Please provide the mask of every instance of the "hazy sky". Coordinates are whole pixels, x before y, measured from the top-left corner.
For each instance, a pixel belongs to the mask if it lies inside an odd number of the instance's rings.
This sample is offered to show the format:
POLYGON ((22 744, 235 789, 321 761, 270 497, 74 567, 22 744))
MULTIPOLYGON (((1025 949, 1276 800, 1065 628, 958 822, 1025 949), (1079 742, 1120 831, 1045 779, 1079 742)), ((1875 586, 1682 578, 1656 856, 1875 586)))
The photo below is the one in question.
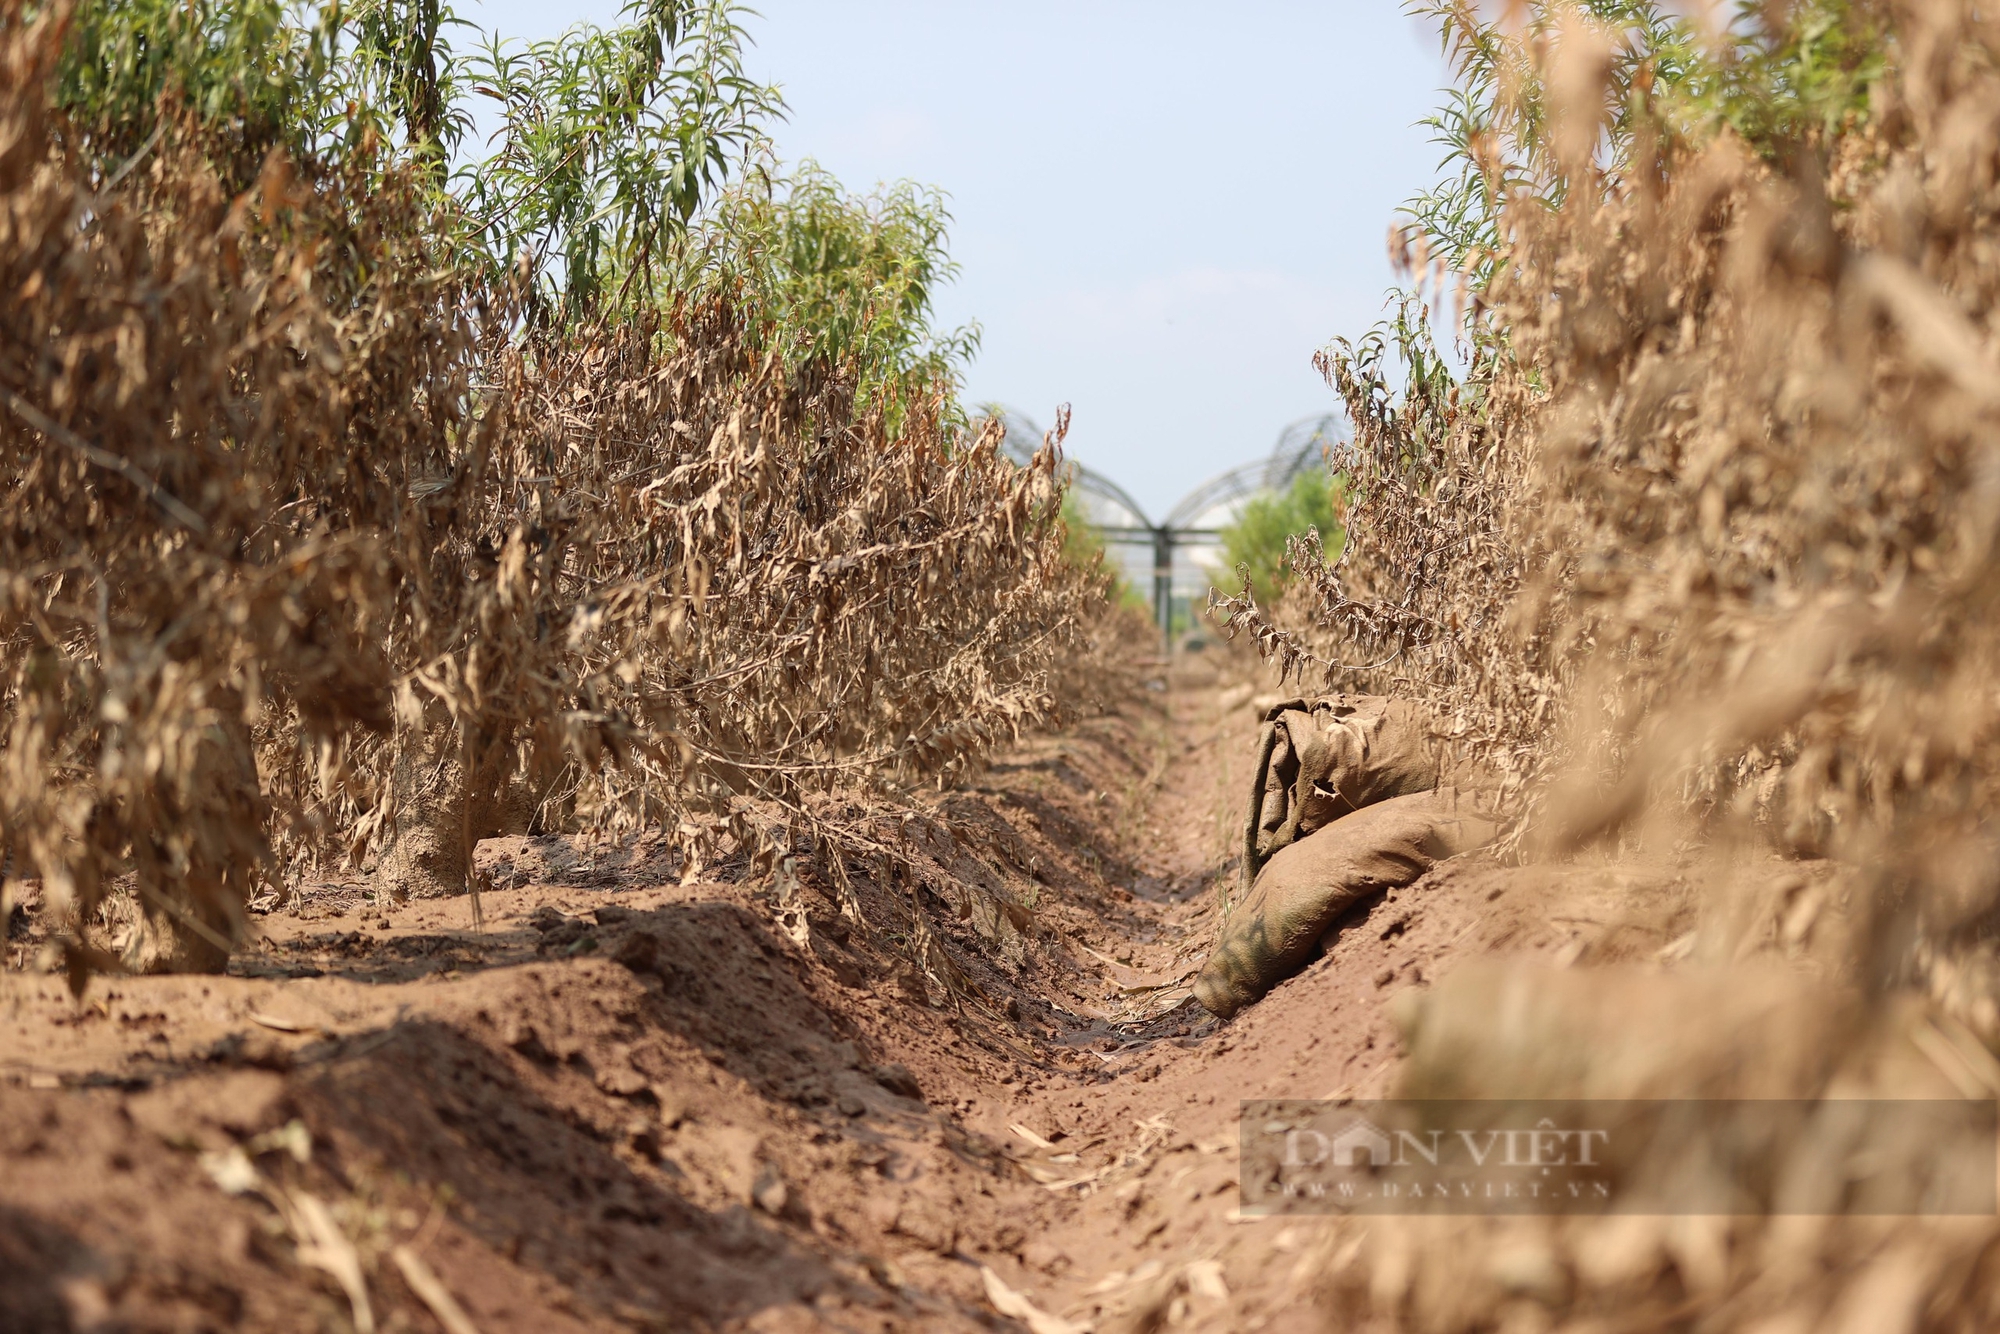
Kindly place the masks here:
MULTIPOLYGON (((1391 281, 1384 240, 1395 207, 1433 177, 1438 153, 1414 123, 1431 110, 1444 75, 1433 40, 1391 0, 1216 4, 936 0, 760 0, 748 72, 783 87, 791 116, 773 132, 783 159, 815 158, 853 189, 907 177, 945 190, 955 220, 950 248, 962 272, 937 300, 946 327, 977 319, 985 334, 966 386, 973 402, 1002 401, 1047 426, 1060 402, 1074 405, 1069 454, 1122 483, 1156 518, 1210 474, 1267 452, 1287 422, 1337 405, 1310 365, 1313 351, 1336 334, 1357 335, 1377 318, 1391 281)), ((613 21, 618 0, 557 4, 494 0, 460 6, 466 19, 506 34, 542 38, 580 20, 613 21)))

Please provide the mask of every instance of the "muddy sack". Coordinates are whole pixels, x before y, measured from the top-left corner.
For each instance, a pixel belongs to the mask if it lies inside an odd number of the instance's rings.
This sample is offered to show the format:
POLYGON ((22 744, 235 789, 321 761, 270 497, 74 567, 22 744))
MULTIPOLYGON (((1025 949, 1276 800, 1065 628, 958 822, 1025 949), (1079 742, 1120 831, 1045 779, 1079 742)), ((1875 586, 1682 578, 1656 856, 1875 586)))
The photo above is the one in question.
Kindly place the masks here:
POLYGON ((1263 997, 1270 989, 1311 961, 1321 936, 1346 909, 1380 892, 1412 883, 1438 861, 1488 842, 1497 825, 1479 811, 1469 794, 1443 789, 1391 798, 1372 804, 1278 850, 1264 865, 1245 900, 1229 914, 1216 945, 1195 984, 1194 995, 1206 1009, 1225 1019, 1263 997))
POLYGON ((1354 694, 1335 694, 1280 702, 1266 711, 1257 764, 1254 768, 1242 862, 1242 882, 1246 893, 1265 860, 1344 816, 1378 802, 1436 788, 1439 780, 1439 763, 1421 707, 1410 701, 1354 694))

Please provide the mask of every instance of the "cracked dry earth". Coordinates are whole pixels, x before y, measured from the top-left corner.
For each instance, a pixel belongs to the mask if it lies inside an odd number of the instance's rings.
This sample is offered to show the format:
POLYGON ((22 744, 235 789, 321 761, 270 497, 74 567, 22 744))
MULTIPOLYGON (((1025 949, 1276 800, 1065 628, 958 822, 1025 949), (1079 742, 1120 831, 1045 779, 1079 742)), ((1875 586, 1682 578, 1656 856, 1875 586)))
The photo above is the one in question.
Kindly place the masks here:
POLYGON ((1187 989, 1215 933, 1216 886, 1232 875, 1263 679, 1240 659, 1189 654, 1139 699, 1063 733, 1028 740, 918 818, 881 824, 920 870, 857 866, 858 923, 810 872, 779 886, 728 865, 684 888, 659 848, 548 837, 482 843, 483 928, 464 899, 375 909, 362 884, 304 884, 224 977, 97 978, 79 1004, 56 973, 38 972, 34 901, 9 924, 9 971, 0 977, 0 1330, 1029 1330, 1320 1329, 1311 1241, 1324 1220, 1244 1216, 1236 1184, 1239 1104, 1244 1098, 1381 1096, 1395 1073, 1391 998, 1468 953, 1582 950, 1620 888, 1609 872, 1564 871, 1562 913, 1550 912, 1550 877, 1465 857, 1351 915, 1327 955, 1227 1026, 1194 1007, 1187 989))

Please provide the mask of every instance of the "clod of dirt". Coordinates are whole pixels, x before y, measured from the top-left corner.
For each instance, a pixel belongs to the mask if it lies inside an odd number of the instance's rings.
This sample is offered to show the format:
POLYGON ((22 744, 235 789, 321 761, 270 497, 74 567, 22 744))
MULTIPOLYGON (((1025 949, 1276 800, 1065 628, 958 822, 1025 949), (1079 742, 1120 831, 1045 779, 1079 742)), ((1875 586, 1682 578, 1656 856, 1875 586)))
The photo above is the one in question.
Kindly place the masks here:
POLYGON ((774 1167, 767 1164, 761 1167, 751 1192, 752 1198, 757 1207, 774 1216, 782 1216, 790 1197, 790 1192, 783 1178, 774 1167))
POLYGON ((948 1212, 926 1200, 906 1198, 894 1214, 893 1231, 940 1255, 948 1255, 957 1249, 958 1227, 948 1212))
POLYGON ((528 919, 529 925, 538 932, 546 933, 571 920, 559 910, 549 905, 543 905, 535 910, 528 919))
POLYGON ((612 960, 632 971, 639 973, 652 972, 656 967, 660 944, 659 938, 652 932, 640 930, 625 934, 612 953, 612 960))
POLYGON ((290 1071, 295 1063, 294 1053, 283 1041, 267 1033, 234 1033, 217 1040, 202 1053, 206 1060, 219 1064, 249 1067, 278 1072, 290 1071))
POLYGON ((630 909, 613 905, 605 905, 597 908, 594 912, 594 917, 599 926, 614 926, 628 922, 635 916, 630 909))
POLYGON ((927 1004, 929 1000, 929 993, 921 972, 907 964, 903 964, 895 971, 894 980, 897 993, 902 999, 920 1005, 927 1004))
POLYGON ((599 1071, 594 1082, 604 1092, 620 1097, 635 1097, 647 1091, 649 1083, 645 1076, 628 1064, 618 1064, 599 1071))
POLYGON ((537 947, 537 951, 544 954, 555 953, 572 954, 586 952, 595 948, 596 939, 589 926, 579 919, 568 919, 545 931, 537 947))
POLYGON ((626 1127, 627 1144, 647 1161, 656 1162, 661 1158, 662 1146, 660 1135, 660 1124, 644 1118, 634 1118, 626 1127))
POLYGON ((911 1071, 901 1063, 885 1063, 874 1066, 870 1073, 877 1083, 896 1094, 919 1101, 924 1100, 922 1091, 911 1071))

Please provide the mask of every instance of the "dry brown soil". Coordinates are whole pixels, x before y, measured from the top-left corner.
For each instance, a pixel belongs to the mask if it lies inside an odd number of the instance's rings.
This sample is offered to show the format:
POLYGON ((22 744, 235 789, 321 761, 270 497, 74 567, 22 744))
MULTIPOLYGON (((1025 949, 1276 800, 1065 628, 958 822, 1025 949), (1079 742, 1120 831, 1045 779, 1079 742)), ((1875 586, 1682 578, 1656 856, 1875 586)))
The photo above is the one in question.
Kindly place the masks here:
POLYGON ((1396 1071, 1391 998, 1470 953, 1543 950, 1568 958, 1606 942, 1622 882, 1611 870, 1521 871, 1466 857, 1351 915, 1330 953, 1230 1024, 1218 1025, 1185 998, 1215 928, 1215 893, 1232 862, 1256 728, 1250 668, 1215 653, 1190 655, 1124 709, 1018 746, 967 787, 933 797, 931 819, 888 823, 876 833, 918 853, 922 877, 877 867, 855 881, 862 922, 842 917, 834 887, 803 874, 794 890, 736 864, 684 888, 659 848, 553 837, 482 843, 483 929, 465 899, 375 909, 363 883, 315 883, 257 920, 262 938, 221 977, 96 979, 79 1004, 58 974, 34 970, 40 928, 31 910, 9 924, 9 971, 0 977, 0 1330, 48 1330, 737 1330, 1319 1328, 1307 1264, 1315 1221, 1243 1216, 1236 1177, 1239 1102, 1246 1098, 1379 1096, 1396 1071))

